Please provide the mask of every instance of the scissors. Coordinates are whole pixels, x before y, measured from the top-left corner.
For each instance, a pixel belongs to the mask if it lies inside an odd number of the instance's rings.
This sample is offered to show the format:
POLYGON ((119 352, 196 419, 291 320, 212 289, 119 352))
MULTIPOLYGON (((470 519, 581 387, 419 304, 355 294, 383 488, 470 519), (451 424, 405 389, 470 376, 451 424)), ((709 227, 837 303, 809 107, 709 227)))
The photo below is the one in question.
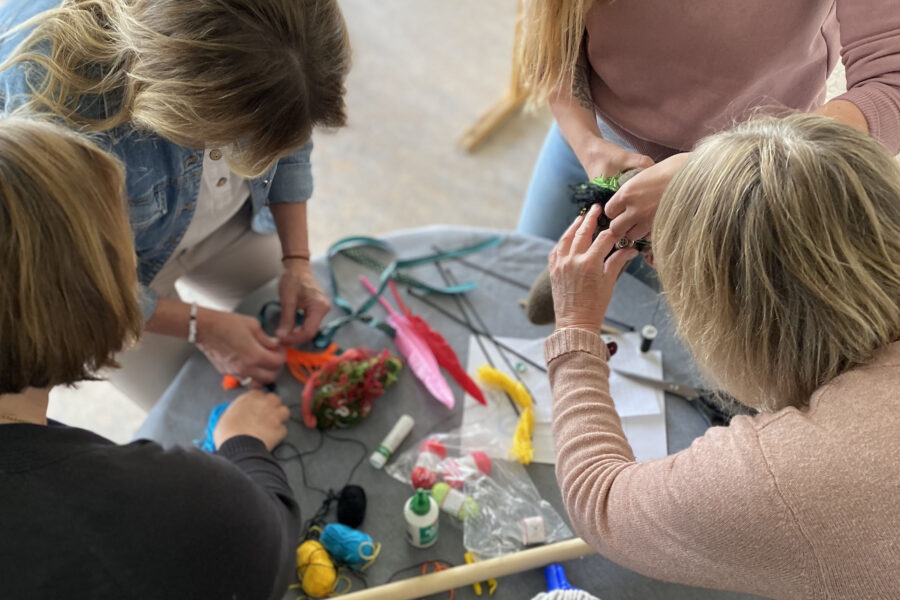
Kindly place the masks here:
POLYGON ((713 400, 714 393, 707 390, 695 388, 681 383, 637 374, 617 369, 613 369, 617 374, 660 390, 671 393, 685 399, 697 410, 701 413, 711 426, 718 425, 728 425, 732 417, 738 415, 753 415, 757 412, 740 404, 735 400, 725 401, 721 400, 713 400))
POLYGON ((611 369, 616 373, 633 380, 650 386, 663 391, 668 392, 681 397, 689 401, 696 400, 705 394, 704 391, 676 382, 637 374, 617 369, 611 369))

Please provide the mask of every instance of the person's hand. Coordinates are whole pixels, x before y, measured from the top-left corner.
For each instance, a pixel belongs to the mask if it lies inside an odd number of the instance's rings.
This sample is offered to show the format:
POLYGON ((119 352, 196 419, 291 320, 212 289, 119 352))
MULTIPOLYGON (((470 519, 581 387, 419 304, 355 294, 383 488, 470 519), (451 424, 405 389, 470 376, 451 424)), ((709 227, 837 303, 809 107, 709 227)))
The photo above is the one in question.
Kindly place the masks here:
POLYGON ((277 340, 266 335, 258 321, 251 317, 239 314, 206 309, 199 309, 197 316, 197 337, 196 344, 220 373, 233 376, 249 387, 256 389, 274 381, 285 360, 285 351, 277 340))
POLYGON ((225 441, 235 436, 248 435, 261 440, 270 451, 283 440, 287 432, 285 424, 289 417, 290 412, 277 395, 254 390, 246 393, 234 400, 222 414, 213 432, 213 441, 217 450, 225 441))
POLYGON ((285 262, 285 271, 281 278, 278 291, 282 310, 280 322, 275 335, 283 345, 301 345, 315 337, 324 318, 331 309, 330 301, 313 275, 309 262, 305 260, 291 260, 285 262), (299 308, 304 314, 302 327, 295 330, 296 312, 299 308))
POLYGON ((642 168, 647 169, 655 163, 650 157, 629 151, 616 144, 600 138, 593 138, 591 143, 587 145, 583 153, 582 165, 591 180, 596 177, 611 177, 632 169, 642 168))
POLYGON ((606 204, 605 213, 611 220, 610 230, 617 239, 626 238, 632 241, 648 237, 651 232, 653 220, 662 195, 671 180, 690 155, 688 152, 673 156, 640 172, 624 184, 606 204))
POLYGON ((616 250, 604 263, 604 258, 611 252, 618 238, 608 230, 602 231, 592 243, 592 237, 601 205, 594 205, 585 216, 579 216, 562 236, 549 257, 549 268, 557 329, 572 327, 582 328, 599 333, 611 298, 616 280, 628 261, 639 254, 635 249, 616 250))

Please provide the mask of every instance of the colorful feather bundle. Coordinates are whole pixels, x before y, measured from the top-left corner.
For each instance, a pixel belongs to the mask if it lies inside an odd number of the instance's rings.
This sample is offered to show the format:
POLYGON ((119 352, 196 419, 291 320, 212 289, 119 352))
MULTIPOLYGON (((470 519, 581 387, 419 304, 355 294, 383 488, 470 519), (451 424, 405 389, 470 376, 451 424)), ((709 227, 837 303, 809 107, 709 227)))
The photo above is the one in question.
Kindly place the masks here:
POLYGON ((343 428, 354 426, 370 414, 374 400, 383 394, 386 388, 396 381, 402 366, 401 361, 385 350, 378 354, 366 348, 353 348, 345 351, 339 356, 334 356, 325 364, 311 373, 302 394, 302 416, 306 426, 327 429, 334 427, 343 428))
MULTIPOLYGON (((399 313, 383 298, 379 297, 379 301, 388 312, 389 316, 387 322, 395 330, 394 343, 398 350, 406 359, 410 369, 436 399, 449 408, 453 409, 455 402, 454 396, 441 372, 435 356, 425 339, 423 339, 405 316, 399 313)), ((376 288, 362 275, 360 280, 365 288, 372 294, 377 293, 376 288)))

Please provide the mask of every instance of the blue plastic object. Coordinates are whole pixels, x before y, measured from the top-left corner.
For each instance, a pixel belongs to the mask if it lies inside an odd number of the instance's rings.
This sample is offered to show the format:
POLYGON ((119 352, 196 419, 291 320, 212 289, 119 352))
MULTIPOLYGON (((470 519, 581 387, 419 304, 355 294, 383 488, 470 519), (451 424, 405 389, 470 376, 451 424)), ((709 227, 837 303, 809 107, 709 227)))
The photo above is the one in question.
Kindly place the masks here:
POLYGON ((576 589, 567 581, 565 571, 562 565, 555 563, 545 566, 544 573, 547 585, 548 591, 561 590, 572 590, 576 589))

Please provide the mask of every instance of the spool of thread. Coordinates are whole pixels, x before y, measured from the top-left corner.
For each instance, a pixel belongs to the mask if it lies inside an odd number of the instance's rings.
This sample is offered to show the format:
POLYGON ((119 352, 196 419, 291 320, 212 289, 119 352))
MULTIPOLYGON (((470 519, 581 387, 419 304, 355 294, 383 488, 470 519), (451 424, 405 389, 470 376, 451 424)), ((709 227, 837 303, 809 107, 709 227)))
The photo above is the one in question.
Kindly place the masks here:
POLYGON ((414 467, 411 473, 412 486, 416 489, 423 488, 421 489, 430 490, 438 480, 437 472, 437 468, 441 461, 446 458, 446 447, 439 440, 432 438, 428 438, 420 447, 419 453, 414 467))
POLYGON ((474 499, 459 491, 451 487, 448 483, 441 482, 434 485, 431 491, 432 496, 443 511, 459 519, 463 520, 477 516, 480 512, 480 508, 478 504, 474 499))
POLYGON ((298 578, 305 593, 309 596, 315 598, 325 598, 333 592, 337 582, 338 576, 335 566, 330 556, 322 544, 315 540, 305 540, 297 549, 296 553, 298 578))
POLYGON ((649 351, 653 342, 656 338, 658 334, 657 328, 648 324, 641 329, 641 337, 640 352, 643 353, 649 351))
POLYGON ((362 523, 364 519, 367 505, 367 500, 365 492, 360 486, 354 485, 347 485, 342 489, 337 502, 337 519, 339 523, 354 528, 358 528, 362 523))
POLYGON ((491 460, 485 452, 475 451, 468 455, 458 459, 448 458, 441 462, 438 467, 438 471, 443 480, 452 487, 458 489, 462 488, 465 481, 477 477, 479 474, 490 475, 492 464, 491 460))
POLYGON ((416 492, 406 503, 404 507, 404 515, 407 525, 407 541, 416 548, 426 548, 432 545, 437 541, 439 525, 438 521, 440 512, 436 502, 425 489, 419 488, 416 492))
POLYGON ((376 469, 382 468, 393 453, 402 443, 414 426, 414 419, 405 413, 400 418, 381 443, 376 450, 370 457, 370 464, 376 469))
POLYGON ((320 536, 319 541, 328 553, 338 561, 345 564, 358 571, 363 571, 371 565, 380 552, 381 545, 375 543, 369 535, 347 526, 339 523, 325 525, 320 536))
POLYGON ((522 519, 519 523, 521 536, 524 546, 528 546, 542 543, 547 540, 546 522, 542 516, 534 516, 522 519))

